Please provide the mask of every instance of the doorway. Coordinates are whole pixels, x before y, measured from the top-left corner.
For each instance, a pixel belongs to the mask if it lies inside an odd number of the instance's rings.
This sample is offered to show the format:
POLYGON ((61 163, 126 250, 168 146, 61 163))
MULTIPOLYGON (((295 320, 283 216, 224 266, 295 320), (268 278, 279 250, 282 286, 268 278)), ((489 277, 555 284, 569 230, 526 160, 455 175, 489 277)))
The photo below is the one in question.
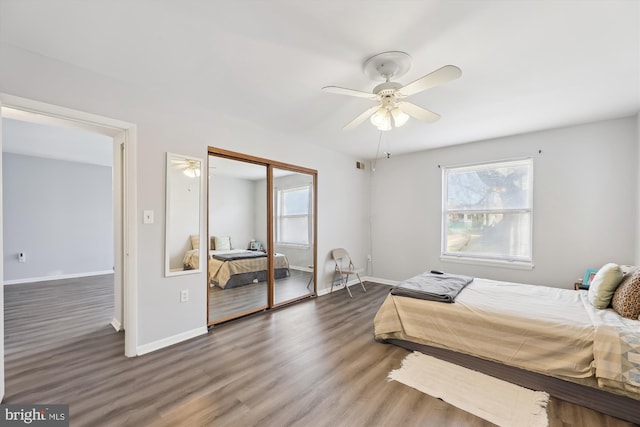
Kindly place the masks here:
MULTIPOLYGON (((0 94, 0 124, 4 115, 12 115, 42 123, 60 123, 108 135, 113 138, 113 162, 114 248, 114 285, 113 289, 114 301, 114 309, 112 325, 116 330, 125 330, 124 343, 125 356, 132 357, 137 355, 136 279, 137 273, 137 248, 135 244, 137 227, 135 219, 136 205, 136 126, 130 123, 5 94, 0 94)), ((0 367, 0 397, 4 396, 4 339, 0 339, 0 355, 3 361, 0 367)), ((4 336, 4 295, 0 292, 0 330, 4 336)), ((0 226, 0 253, 4 260, 3 247, 3 232, 0 226)), ((0 263, 0 277, 4 277, 4 263, 0 263)), ((0 196, 0 220, 2 215, 2 200, 0 196)), ((0 132, 0 153, 2 153, 2 140, 0 132)), ((0 172, 2 171, 2 158, 0 154, 0 172)), ((0 174, 0 189, 2 179, 0 174)))

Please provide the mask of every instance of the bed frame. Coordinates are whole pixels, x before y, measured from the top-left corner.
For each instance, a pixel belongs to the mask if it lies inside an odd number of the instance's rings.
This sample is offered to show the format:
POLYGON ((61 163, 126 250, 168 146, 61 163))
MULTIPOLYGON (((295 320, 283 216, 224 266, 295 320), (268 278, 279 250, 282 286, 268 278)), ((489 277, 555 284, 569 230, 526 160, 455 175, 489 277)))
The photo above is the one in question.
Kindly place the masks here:
POLYGON ((553 397, 637 424, 640 424, 640 401, 604 390, 534 372, 450 350, 397 339, 388 339, 382 342, 393 344, 412 351, 416 351, 510 382, 530 389, 544 391, 553 397))

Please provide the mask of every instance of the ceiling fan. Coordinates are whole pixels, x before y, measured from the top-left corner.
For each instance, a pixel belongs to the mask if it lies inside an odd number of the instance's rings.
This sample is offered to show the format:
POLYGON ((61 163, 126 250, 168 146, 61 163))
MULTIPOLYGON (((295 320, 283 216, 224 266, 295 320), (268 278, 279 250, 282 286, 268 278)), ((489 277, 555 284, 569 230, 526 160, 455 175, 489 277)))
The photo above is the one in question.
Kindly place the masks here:
POLYGON ((392 120, 395 127, 403 126, 411 116, 426 123, 436 122, 440 117, 438 114, 409 102, 403 100, 404 98, 459 78, 463 72, 459 68, 453 65, 447 65, 432 72, 406 85, 391 81, 391 79, 400 77, 408 71, 411 65, 411 58, 407 53, 398 51, 391 51, 378 54, 364 61, 363 73, 373 80, 384 80, 384 82, 376 86, 372 92, 368 92, 335 86, 326 86, 321 89, 327 92, 364 98, 377 101, 376 105, 371 107, 344 126, 344 130, 354 129, 368 118, 379 130, 384 131, 392 129, 392 120))
POLYGON ((178 170, 182 170, 185 175, 191 178, 199 177, 201 173, 200 168, 200 162, 196 160, 188 159, 172 159, 172 168, 178 170))

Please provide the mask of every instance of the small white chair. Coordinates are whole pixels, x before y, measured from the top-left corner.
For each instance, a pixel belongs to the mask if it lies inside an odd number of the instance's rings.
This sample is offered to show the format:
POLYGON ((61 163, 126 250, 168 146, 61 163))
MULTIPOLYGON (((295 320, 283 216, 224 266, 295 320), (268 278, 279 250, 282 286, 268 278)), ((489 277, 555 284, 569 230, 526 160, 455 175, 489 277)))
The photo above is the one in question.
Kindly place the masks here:
POLYGON ((359 275, 363 270, 355 267, 347 251, 343 248, 337 248, 332 251, 332 256, 335 262, 335 276, 331 286, 331 292, 332 292, 334 284, 337 280, 343 283, 351 299, 352 295, 348 287, 348 280, 350 275, 355 275, 358 279, 365 293, 366 289, 359 275))

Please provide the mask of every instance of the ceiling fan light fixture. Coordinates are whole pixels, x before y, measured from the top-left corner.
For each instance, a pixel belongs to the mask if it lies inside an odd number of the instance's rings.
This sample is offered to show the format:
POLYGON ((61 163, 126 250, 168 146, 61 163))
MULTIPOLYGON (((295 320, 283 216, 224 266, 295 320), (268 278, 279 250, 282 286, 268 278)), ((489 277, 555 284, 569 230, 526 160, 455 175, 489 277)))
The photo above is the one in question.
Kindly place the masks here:
POLYGON ((371 123, 375 126, 378 127, 383 126, 388 120, 388 112, 386 108, 384 107, 380 107, 370 118, 371 123))
POLYGON ((404 98, 446 83, 461 77, 462 71, 454 65, 446 65, 405 85, 391 80, 405 74, 411 66, 411 58, 407 53, 399 51, 389 51, 374 56, 365 61, 363 70, 366 75, 373 80, 382 80, 384 83, 379 84, 370 92, 335 86, 326 86, 321 89, 327 92, 364 98, 378 102, 378 105, 371 106, 343 127, 344 130, 352 130, 369 118, 372 124, 380 130, 390 130, 394 127, 401 127, 412 117, 426 123, 432 123, 441 118, 438 114, 409 102, 404 101, 404 98))
POLYGON ((396 107, 391 110, 391 115, 393 116, 395 127, 400 127, 407 123, 408 119, 409 121, 410 116, 401 110, 397 107, 396 107))
POLYGON ((182 172, 188 177, 191 178, 195 178, 200 176, 200 169, 194 166, 191 166, 187 168, 182 172))
POLYGON ((387 131, 392 129, 391 120, 391 116, 387 112, 384 117, 383 121, 378 126, 377 124, 377 129, 381 131, 387 131))

